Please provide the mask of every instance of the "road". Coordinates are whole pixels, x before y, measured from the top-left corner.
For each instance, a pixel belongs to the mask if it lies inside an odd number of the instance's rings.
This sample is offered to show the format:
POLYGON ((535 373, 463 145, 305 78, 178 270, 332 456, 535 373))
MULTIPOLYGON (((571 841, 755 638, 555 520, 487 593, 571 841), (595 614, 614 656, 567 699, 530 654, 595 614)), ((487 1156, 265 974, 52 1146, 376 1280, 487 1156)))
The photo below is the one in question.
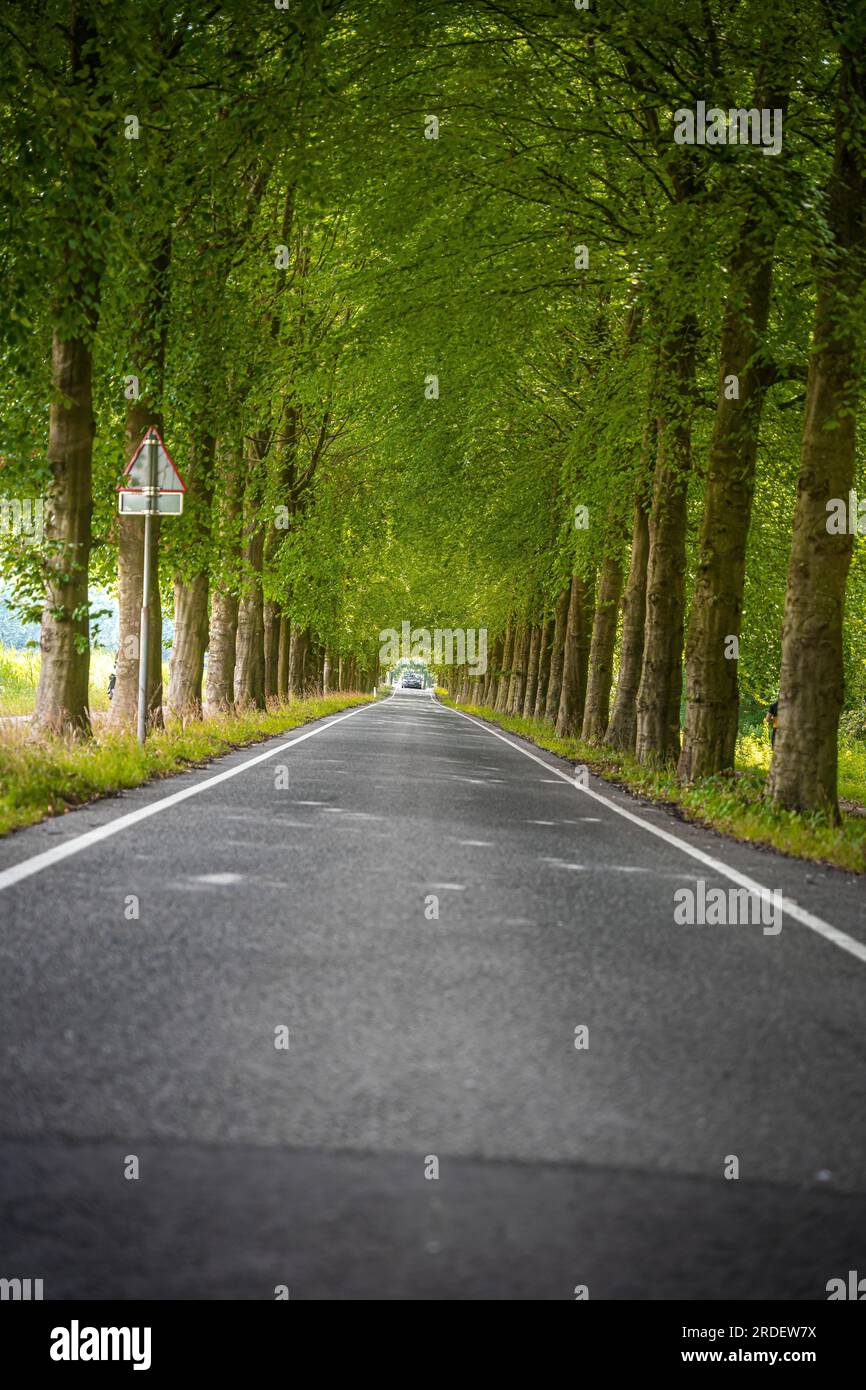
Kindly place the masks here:
POLYGON ((46 1298, 269 1298, 283 1285, 292 1299, 572 1299, 580 1286, 593 1298, 824 1299, 827 1280, 866 1268, 866 1126, 863 1012, 866 931, 863 879, 730 842, 598 781, 575 787, 568 764, 437 704, 428 693, 407 691, 163 781, 98 802, 0 841, 1 1276, 43 1278, 46 1298), (731 872, 784 892, 793 912, 774 935, 755 925, 678 925, 673 893, 698 882, 731 889, 731 872))

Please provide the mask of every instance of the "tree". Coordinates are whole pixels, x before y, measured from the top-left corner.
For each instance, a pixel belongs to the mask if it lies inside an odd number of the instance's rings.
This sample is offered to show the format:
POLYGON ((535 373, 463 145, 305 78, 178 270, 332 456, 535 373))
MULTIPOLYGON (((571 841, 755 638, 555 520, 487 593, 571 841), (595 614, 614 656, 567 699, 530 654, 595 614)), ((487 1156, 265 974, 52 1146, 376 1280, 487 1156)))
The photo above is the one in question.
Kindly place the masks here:
POLYGON ((769 784, 775 803, 791 811, 819 811, 839 820, 837 789, 838 723, 844 697, 843 634, 845 592, 853 541, 851 531, 832 533, 827 504, 849 496, 854 474, 856 412, 860 396, 860 374, 864 337, 862 298, 866 251, 866 14, 857 4, 840 3, 831 7, 840 49, 834 161, 827 199, 828 244, 820 262, 800 467, 783 624, 778 731, 769 784))

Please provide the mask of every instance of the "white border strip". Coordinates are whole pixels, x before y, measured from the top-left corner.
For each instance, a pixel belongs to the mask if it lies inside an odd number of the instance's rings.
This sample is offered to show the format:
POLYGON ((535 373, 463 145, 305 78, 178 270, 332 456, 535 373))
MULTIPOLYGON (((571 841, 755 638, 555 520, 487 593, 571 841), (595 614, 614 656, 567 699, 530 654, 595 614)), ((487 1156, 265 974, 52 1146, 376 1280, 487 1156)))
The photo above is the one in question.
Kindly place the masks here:
POLYGON ((381 702, 372 700, 296 737, 237 766, 205 779, 113 820, 10 867, 0 872, 0 891, 5 889, 105 839, 185 800, 230 779, 244 771, 357 714, 374 707, 381 702))
MULTIPOLYGON (((567 774, 487 724, 450 706, 442 707, 471 722, 553 773, 574 788, 613 810, 618 814, 685 853, 725 877, 756 894, 772 905, 772 892, 742 873, 683 841, 668 831, 650 823, 589 787, 581 787, 567 774)), ((781 900, 782 912, 823 937, 866 964, 866 945, 809 912, 784 896, 781 900)))

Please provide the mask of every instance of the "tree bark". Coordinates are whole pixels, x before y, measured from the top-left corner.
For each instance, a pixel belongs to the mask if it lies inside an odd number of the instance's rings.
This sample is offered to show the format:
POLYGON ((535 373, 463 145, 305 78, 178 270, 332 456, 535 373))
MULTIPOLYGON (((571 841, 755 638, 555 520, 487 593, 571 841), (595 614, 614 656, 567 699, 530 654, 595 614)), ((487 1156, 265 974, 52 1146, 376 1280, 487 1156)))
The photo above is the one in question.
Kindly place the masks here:
POLYGON ((560 705, 565 654, 565 643, 572 589, 571 583, 562 590, 556 604, 554 630, 550 662, 550 671, 546 696, 545 717, 553 723, 557 719, 560 705))
POLYGON ((289 689, 293 697, 303 697, 305 690, 305 665, 310 642, 310 636, 309 629, 300 629, 297 625, 293 625, 290 640, 289 671, 289 689))
POLYGON ((207 716, 234 710, 234 682, 238 612, 237 584, 240 562, 243 491, 242 453, 240 448, 221 448, 218 452, 217 476, 219 501, 216 516, 215 536, 217 555, 216 574, 212 583, 208 660, 203 710, 207 716))
POLYGON ((575 733, 579 731, 582 725, 588 681, 590 650, 594 624, 596 579, 594 571, 585 579, 581 577, 579 596, 578 661, 578 697, 575 724, 575 733))
POLYGON ((234 710, 234 675, 236 659, 236 640, 238 616, 238 597, 227 588, 219 587, 214 592, 211 599, 208 663, 204 705, 205 714, 211 715, 234 710))
POLYGON ((278 698, 278 672, 281 616, 279 604, 275 601, 269 600, 263 604, 263 643, 264 665, 264 690, 265 700, 278 698))
POLYGON ((260 434, 250 440, 247 455, 246 484, 244 499, 244 554, 238 608, 234 696, 236 705, 265 709, 265 673, 263 587, 262 577, 265 537, 260 511, 263 485, 262 467, 267 451, 267 438, 260 434))
POLYGON ((496 696, 493 707, 496 712, 504 712, 506 705, 512 667, 515 638, 515 625, 510 619, 506 629, 503 651, 502 668, 497 684, 496 696))
MULTIPOLYGON (((650 517, 643 661, 637 699, 636 757, 644 764, 661 765, 679 755, 686 561, 687 494, 691 467, 691 426, 695 394, 695 356, 697 321, 694 307, 696 268, 677 236, 670 246, 663 284, 657 285, 654 319, 661 324, 656 371, 650 396, 657 415, 658 444, 655 463, 650 517)), ((672 153, 655 111, 649 104, 643 109, 648 134, 658 153, 667 154, 665 161, 674 203, 695 218, 705 198, 707 165, 694 146, 677 146, 672 153)))
POLYGON ((34 732, 89 734, 89 564, 91 543, 93 414, 92 397, 92 338, 98 322, 101 273, 96 252, 98 237, 90 238, 83 209, 104 177, 105 130, 93 130, 94 97, 101 60, 91 19, 80 6, 69 13, 67 70, 64 76, 64 156, 54 181, 66 191, 67 203, 55 232, 65 239, 63 279, 50 305, 53 324, 51 360, 53 392, 49 416, 48 460, 52 471, 44 525, 45 557, 45 596, 40 633, 41 664, 32 725, 34 732), (86 133, 76 127, 86 109, 86 133), (77 249, 70 248, 70 233, 74 233, 77 249))
POLYGON ((521 622, 518 627, 514 645, 514 654, 505 711, 511 715, 521 713, 525 691, 530 635, 530 630, 528 622, 521 622))
MULTIPOLYGON (((264 605, 264 683, 266 699, 284 698, 288 688, 288 636, 283 619, 283 603, 270 598, 264 605)), ((278 445, 277 477, 281 502, 290 521, 297 507, 297 452, 300 415, 298 407, 292 397, 291 388, 287 388, 287 395, 282 405, 278 445)), ((288 531, 288 526, 278 527, 275 518, 268 527, 264 558, 266 571, 272 574, 288 531)), ((303 275, 306 275, 307 259, 302 256, 303 275)))
POLYGON ((646 603, 646 582, 649 547, 648 515, 639 497, 635 507, 629 571, 623 603, 623 616, 619 672, 611 718, 605 737, 605 745, 629 753, 634 753, 637 724, 636 700, 642 664, 646 603))
POLYGON ((560 701, 555 730, 558 737, 568 737, 576 734, 579 728, 580 708, 580 650, 581 612, 584 599, 582 578, 576 574, 571 579, 563 653, 563 663, 560 701))
POLYGON ((525 693, 521 712, 524 718, 531 718, 534 708, 538 682, 538 676, 540 649, 542 634, 542 628, 541 624, 534 624, 531 631, 525 693))
MULTIPOLYGON (((708 776, 734 767, 739 707, 737 642, 740 634, 748 538, 753 500, 760 422, 769 380, 766 360, 761 354, 769 316, 777 219, 768 209, 767 186, 783 180, 786 172, 770 159, 760 168, 761 182, 746 193, 747 205, 737 245, 728 269, 726 302, 721 332, 719 384, 713 435, 710 446, 697 565, 686 647, 686 712, 678 775, 683 781, 708 776), (730 378, 735 377, 738 391, 734 398, 730 378)), ((774 54, 773 86, 767 91, 760 75, 754 107, 787 110, 787 94, 776 89, 778 65, 785 55, 774 54)), ((782 202, 780 195, 770 208, 782 202)))
MULTIPOLYGON (((113 729, 135 728, 137 719, 140 653, 140 636, 144 570, 144 517, 131 515, 120 515, 115 518, 118 554, 118 604, 119 614, 116 680, 111 703, 110 724, 113 729)), ((150 581, 147 665, 146 714, 148 727, 160 727, 162 723, 162 616, 159 580, 159 546, 161 518, 155 515, 151 521, 150 581)), ((162 429, 161 416, 142 399, 128 406, 125 433, 125 451, 127 462, 132 457, 149 428, 162 429)))
POLYGON ((201 571, 188 582, 176 574, 174 586, 174 636, 169 666, 169 684, 167 706, 175 716, 201 716, 204 657, 208 644, 208 574, 201 571))
POLYGON ((661 412, 658 428, 658 446, 650 520, 643 663, 637 699, 636 757, 643 764, 661 765, 679 755, 685 589, 687 496, 691 459, 691 415, 694 386, 694 319, 689 315, 664 339, 661 357, 661 412))
POLYGON ((537 720, 543 719, 545 714, 545 706, 550 675, 551 657, 554 635, 555 621, 552 616, 546 619, 541 630, 538 672, 535 700, 532 716, 537 720))
POLYGON ((277 697, 281 703, 287 702, 289 696, 290 682, 290 658, 292 626, 289 616, 284 612, 280 616, 278 643, 277 672, 277 697))
POLYGON ((321 650, 310 631, 305 657, 302 692, 304 696, 320 692, 321 678, 321 650))
MULTIPOLYGON (((164 432, 161 404, 163 394, 171 243, 169 235, 160 230, 146 248, 149 252, 139 314, 136 319, 130 346, 130 361, 142 387, 139 398, 128 403, 125 427, 125 456, 128 464, 150 428, 164 432)), ((136 722, 139 677, 141 610, 143 599, 143 545, 145 521, 142 516, 118 515, 115 519, 118 546, 119 646, 110 721, 113 728, 133 727, 136 722)), ((146 703, 148 726, 162 726, 162 618, 159 569, 161 517, 151 518, 151 536, 148 652, 140 655, 147 662, 146 703)))
POLYGON ((173 714, 201 715, 204 659, 208 644, 208 614, 209 578, 205 555, 211 551, 211 509, 214 483, 213 474, 215 443, 213 436, 204 435, 198 452, 194 453, 188 478, 183 521, 186 545, 190 545, 197 562, 191 570, 178 569, 174 579, 174 635, 169 666, 169 681, 166 705, 173 714))
POLYGON ((847 503, 854 479, 856 415, 860 396, 857 366, 863 358, 864 328, 862 313, 856 312, 866 241, 866 167, 862 139, 866 114, 866 14, 860 9, 841 45, 841 64, 837 102, 834 163, 830 181, 827 220, 833 236, 833 254, 826 257, 819 271, 800 469, 784 613, 777 731, 769 785, 775 804, 789 811, 825 813, 832 821, 839 821, 837 782, 838 724, 844 696, 843 629, 846 584, 857 518, 848 514, 848 534, 828 532, 828 503, 835 498, 847 503))
POLYGON ((493 700, 503 656, 504 643, 503 636, 498 636, 495 641, 489 655, 488 668, 485 674, 483 689, 481 697, 481 703, 483 707, 489 708, 493 700))
POLYGON ((618 552, 608 552, 604 558, 601 570, 597 605, 592 630, 587 689, 583 716, 582 739, 592 743, 601 743, 607 730, 609 717, 609 705, 618 612, 623 578, 622 564, 618 552))
POLYGON ((90 734, 88 580, 91 537, 91 475, 94 428, 91 381, 92 362, 89 345, 82 339, 63 340, 56 330, 52 350, 52 377, 56 394, 50 406, 48 457, 53 472, 43 535, 47 544, 45 605, 42 613, 40 638, 41 666, 33 719, 34 727, 53 732, 90 734))
POLYGON ((234 697, 236 707, 253 707, 260 710, 265 708, 264 676, 265 672, 263 610, 260 566, 262 561, 261 545, 262 536, 252 536, 244 552, 249 569, 238 604, 234 697))

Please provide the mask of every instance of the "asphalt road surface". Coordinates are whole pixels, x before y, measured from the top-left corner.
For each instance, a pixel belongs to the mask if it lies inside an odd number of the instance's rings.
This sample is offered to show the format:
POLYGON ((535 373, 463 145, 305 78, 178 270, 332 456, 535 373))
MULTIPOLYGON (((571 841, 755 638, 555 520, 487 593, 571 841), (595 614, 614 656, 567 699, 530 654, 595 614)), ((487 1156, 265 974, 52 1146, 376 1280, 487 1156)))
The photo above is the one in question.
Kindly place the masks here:
POLYGON ((569 765, 437 704, 427 692, 408 691, 26 830, 0 841, 0 1201, 0 1276, 43 1278, 45 1298, 273 1298, 279 1285, 294 1299, 569 1299, 584 1285, 590 1298, 826 1299, 827 1280, 866 1268, 866 1125, 863 1010, 866 928, 863 879, 735 844, 598 782, 575 787, 569 765), (737 873, 786 896, 781 931, 770 935, 759 924, 689 925, 675 921, 676 890, 737 886, 737 873))

